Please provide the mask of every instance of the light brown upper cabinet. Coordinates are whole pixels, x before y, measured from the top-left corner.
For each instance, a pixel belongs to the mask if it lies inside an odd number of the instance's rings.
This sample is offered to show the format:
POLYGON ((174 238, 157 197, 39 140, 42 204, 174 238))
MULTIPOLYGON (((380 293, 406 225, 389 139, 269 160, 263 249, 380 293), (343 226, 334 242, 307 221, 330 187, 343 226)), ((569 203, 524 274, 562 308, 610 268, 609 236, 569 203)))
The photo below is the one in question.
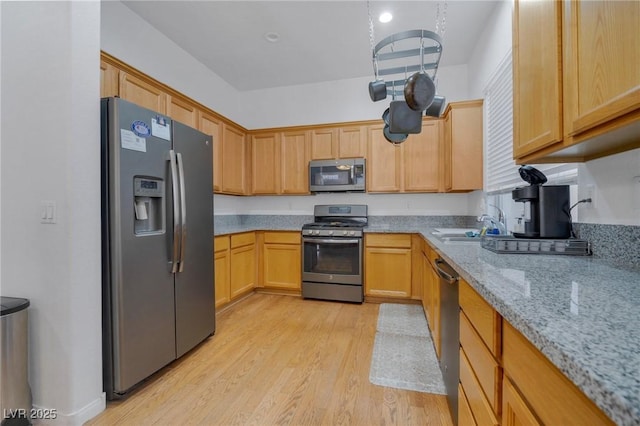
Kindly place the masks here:
POLYGON ((167 110, 167 115, 174 120, 194 128, 197 128, 198 124, 198 110, 196 106, 188 100, 181 97, 168 95, 167 110))
POLYGON ((368 145, 366 161, 366 184, 367 192, 401 192, 401 160, 402 158, 401 145, 395 145, 387 141, 383 133, 383 124, 373 125, 368 127, 368 145))
POLYGON ((302 130, 298 131, 288 131, 282 132, 280 140, 281 144, 280 155, 280 169, 281 185, 280 189, 282 194, 308 194, 309 190, 308 175, 309 177, 308 166, 310 155, 310 143, 309 132, 302 130))
POLYGON ((213 142, 213 187, 215 193, 221 191, 222 173, 222 126, 220 120, 213 115, 199 110, 198 129, 203 132, 212 136, 213 142))
POLYGON ((340 127, 338 130, 338 158, 361 158, 366 156, 367 142, 367 131, 366 126, 350 126, 348 127, 340 127))
POLYGON ((338 150, 337 152, 338 142, 338 131, 334 128, 317 128, 311 130, 311 159, 313 160, 332 159, 337 158, 338 150))
POLYGON ((252 194, 309 194, 308 182, 309 140, 307 131, 300 131, 270 132, 259 132, 251 134, 252 194))
POLYGON ((137 77, 120 70, 119 77, 119 96, 124 99, 143 107, 162 114, 166 114, 167 110, 167 94, 159 87, 152 82, 142 78, 137 77))
POLYGON ((363 125, 348 125, 341 127, 323 127, 311 129, 311 159, 316 160, 346 158, 360 158, 365 157, 367 148, 367 127, 363 125))
POLYGON ((514 155, 518 163, 583 161, 640 147, 640 30, 640 2, 634 1, 600 1, 532 2, 516 1, 514 5, 513 43, 514 71, 514 155))
POLYGON ((483 131, 482 100, 449 103, 445 112, 444 131, 444 174, 445 190, 451 192, 458 192, 478 190, 483 189, 483 131))
POLYGON ((100 97, 109 97, 118 96, 118 82, 119 70, 112 65, 106 62, 101 60, 100 65, 100 78, 101 84, 100 97))
POLYGON ((280 133, 270 133, 259 133, 251 135, 251 149, 252 179, 252 194, 278 194, 280 187, 280 166, 279 162, 280 158, 279 154, 280 150, 280 133))
POLYGON ((440 151, 441 137, 441 120, 430 119, 423 121, 421 133, 409 135, 406 141, 401 145, 402 153, 402 163, 404 171, 404 184, 403 189, 407 192, 437 192, 441 185, 440 151))
POLYGON ((244 195, 249 194, 247 180, 248 174, 246 161, 248 153, 246 135, 242 130, 223 121, 222 128, 222 192, 231 194, 244 195))
MULTIPOLYGON (((443 141, 442 120, 436 119, 424 119, 421 133, 409 135, 405 142, 395 145, 387 141, 383 134, 383 124, 369 126, 367 161, 367 192, 437 192, 443 187, 443 170, 441 153, 443 141)), ((482 167, 482 155, 479 160, 482 167)))
POLYGON ((521 157, 531 152, 562 140, 562 60, 561 31, 562 1, 548 1, 522 2, 516 1, 514 7, 513 57, 514 135, 513 157, 521 157))

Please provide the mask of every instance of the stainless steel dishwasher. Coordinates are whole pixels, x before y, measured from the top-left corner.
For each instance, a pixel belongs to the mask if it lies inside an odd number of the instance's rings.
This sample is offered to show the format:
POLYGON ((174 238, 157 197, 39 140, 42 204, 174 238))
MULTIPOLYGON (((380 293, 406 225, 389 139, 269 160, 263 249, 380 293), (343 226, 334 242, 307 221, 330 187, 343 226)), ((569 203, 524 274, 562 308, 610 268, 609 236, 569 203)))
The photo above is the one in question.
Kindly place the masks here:
POLYGON ((441 352, 440 365, 447 394, 447 398, 451 412, 454 426, 458 424, 458 399, 459 365, 459 284, 458 286, 459 277, 456 271, 440 257, 435 262, 437 271, 440 277, 441 317, 441 352))

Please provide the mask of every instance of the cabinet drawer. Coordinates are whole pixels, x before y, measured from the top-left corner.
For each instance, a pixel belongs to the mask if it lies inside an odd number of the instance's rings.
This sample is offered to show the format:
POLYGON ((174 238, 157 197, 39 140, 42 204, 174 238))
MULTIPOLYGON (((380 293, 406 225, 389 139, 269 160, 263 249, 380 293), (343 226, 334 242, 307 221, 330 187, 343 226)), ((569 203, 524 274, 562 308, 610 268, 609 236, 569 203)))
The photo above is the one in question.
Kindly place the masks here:
POLYGON ((292 244, 300 244, 300 240, 301 236, 300 232, 264 232, 264 242, 267 243, 292 244))
POLYGON ((498 425, 497 419, 475 376, 464 350, 460 348, 460 382, 463 389, 472 412, 477 424, 482 425, 498 425))
POLYGON ((365 238, 365 244, 367 247, 410 248, 411 246, 411 234, 367 234, 365 238))
POLYGON ((227 250, 230 248, 230 240, 229 236, 224 235, 226 236, 219 236, 214 238, 214 251, 217 252, 227 250))
POLYGON ((255 243, 255 232, 249 232, 245 233, 231 235, 231 248, 239 247, 255 243))
POLYGON ((494 412, 498 414, 500 410, 501 369, 491 353, 474 329, 465 314, 461 311, 460 316, 460 344, 467 355, 469 361, 478 381, 494 412))
POLYGON ((544 355, 506 321, 503 323, 503 364, 505 375, 509 377, 543 424, 554 425, 609 425, 613 424, 610 419, 552 364, 544 355))
POLYGON ((460 278, 459 299, 460 307, 465 313, 470 322, 484 342, 497 359, 500 355, 501 316, 465 281, 460 278))

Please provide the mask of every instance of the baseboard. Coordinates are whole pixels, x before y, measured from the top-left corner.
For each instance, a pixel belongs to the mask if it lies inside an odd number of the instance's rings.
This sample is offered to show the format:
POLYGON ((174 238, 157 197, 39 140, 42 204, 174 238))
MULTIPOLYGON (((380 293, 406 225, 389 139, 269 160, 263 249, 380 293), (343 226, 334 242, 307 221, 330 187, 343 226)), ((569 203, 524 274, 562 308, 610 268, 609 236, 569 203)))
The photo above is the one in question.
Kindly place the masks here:
POLYGON ((77 411, 70 413, 64 413, 43 407, 41 407, 34 405, 33 409, 36 414, 40 409, 42 413, 50 414, 49 419, 32 419, 33 425, 48 425, 82 426, 86 422, 104 411, 106 407, 106 395, 103 391, 98 399, 97 398, 77 411), (52 418, 54 412, 56 418, 52 418))

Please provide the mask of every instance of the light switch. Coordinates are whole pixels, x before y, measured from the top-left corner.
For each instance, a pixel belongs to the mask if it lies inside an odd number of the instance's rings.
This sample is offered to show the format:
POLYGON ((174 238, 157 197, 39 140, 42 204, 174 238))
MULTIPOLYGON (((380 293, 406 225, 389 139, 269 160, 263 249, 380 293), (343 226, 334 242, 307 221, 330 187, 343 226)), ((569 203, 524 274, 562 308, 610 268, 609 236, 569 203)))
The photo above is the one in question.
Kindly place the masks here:
POLYGON ((41 201, 41 223, 46 224, 56 224, 56 201, 41 201))

